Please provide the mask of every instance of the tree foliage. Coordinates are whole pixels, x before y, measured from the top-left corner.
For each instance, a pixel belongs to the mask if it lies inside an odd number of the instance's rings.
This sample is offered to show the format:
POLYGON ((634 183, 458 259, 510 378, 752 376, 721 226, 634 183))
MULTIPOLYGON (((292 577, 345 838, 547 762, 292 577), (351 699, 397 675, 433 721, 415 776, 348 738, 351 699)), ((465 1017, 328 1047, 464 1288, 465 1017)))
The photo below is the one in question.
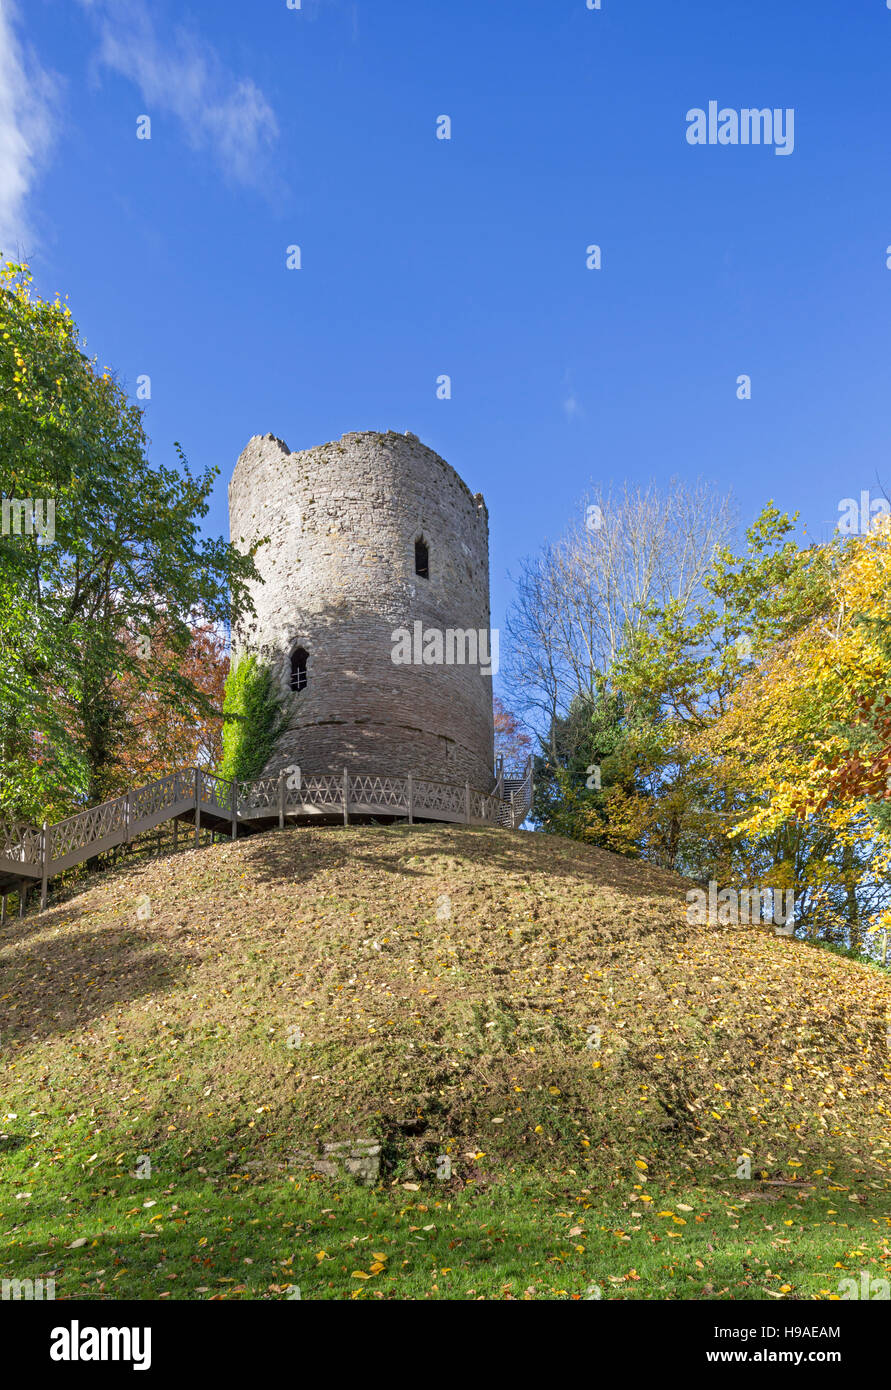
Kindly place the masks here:
POLYGON ((179 445, 174 445, 178 467, 149 465, 143 416, 108 370, 100 371, 84 352, 68 305, 38 297, 26 267, 8 264, 0 268, 0 494, 7 499, 41 499, 54 506, 53 531, 0 535, 0 806, 35 818, 68 805, 98 801, 119 787, 134 692, 149 692, 158 709, 185 719, 208 711, 206 694, 190 674, 187 658, 195 622, 220 626, 250 609, 248 583, 257 577, 252 553, 243 554, 223 540, 201 537, 199 528, 218 469, 191 474, 179 445))
MULTIPOLYGON (((891 531, 881 526, 865 537, 801 547, 794 539, 795 520, 769 504, 748 529, 742 550, 716 543, 694 589, 659 599, 658 587, 626 613, 621 638, 605 671, 591 663, 592 693, 579 688, 566 711, 558 712, 559 673, 570 668, 550 638, 536 669, 550 673, 551 715, 538 731, 543 753, 538 761, 534 813, 542 829, 598 843, 704 882, 794 890, 797 930, 859 951, 873 941, 891 897, 891 625, 891 531), (589 780, 593 764, 598 764, 598 787, 589 780)), ((552 629, 553 585, 546 596, 527 587, 520 600, 527 635, 552 629)))
POLYGON ((255 655, 246 655, 239 660, 227 678, 224 703, 223 752, 221 776, 238 780, 247 780, 257 777, 269 759, 279 735, 288 720, 285 705, 269 666, 260 662, 255 655))
MULTIPOLYGON (((181 706, 160 699, 154 686, 129 674, 123 677, 120 698, 128 707, 128 717, 116 755, 116 770, 120 791, 149 782, 176 768, 200 766, 216 772, 222 763, 223 708, 226 679, 230 665, 224 635, 210 623, 198 623, 193 628, 188 646, 183 654, 168 653, 168 662, 177 664, 181 676, 196 691, 196 698, 181 706)), ((159 631, 152 638, 152 642, 164 643, 164 633, 159 631)))
POLYGON ((531 752, 532 742, 530 734, 524 729, 521 721, 504 703, 499 697, 494 697, 493 704, 495 747, 496 759, 503 759, 506 775, 513 775, 520 772, 531 752))

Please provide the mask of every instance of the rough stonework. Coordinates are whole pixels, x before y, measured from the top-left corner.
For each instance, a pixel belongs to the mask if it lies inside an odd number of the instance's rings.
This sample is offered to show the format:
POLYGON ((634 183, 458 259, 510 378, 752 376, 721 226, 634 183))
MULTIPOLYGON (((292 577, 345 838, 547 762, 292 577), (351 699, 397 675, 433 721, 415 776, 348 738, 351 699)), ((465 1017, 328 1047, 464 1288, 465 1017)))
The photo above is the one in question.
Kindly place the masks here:
POLYGON ((294 454, 275 436, 254 436, 238 459, 228 491, 232 542, 242 547, 267 536, 256 561, 265 583, 253 588, 257 617, 233 633, 233 658, 250 651, 272 664, 288 703, 288 726, 265 770, 269 774, 296 763, 304 774, 352 771, 463 782, 487 792, 493 785, 492 679, 479 664, 397 665, 392 660, 394 631, 420 622, 424 629, 489 631, 488 514, 481 494, 473 495, 448 463, 410 434, 348 433, 340 440, 294 454), (306 688, 291 692, 291 657, 298 647, 308 652, 306 688), (415 546, 421 538, 429 548, 429 579, 417 576, 415 546))
POLYGON ((250 1160, 242 1166, 252 1173, 278 1174, 297 1168, 307 1167, 322 1175, 335 1178, 348 1176, 361 1185, 374 1186, 380 1178, 382 1145, 373 1139, 354 1139, 346 1141, 327 1143, 319 1142, 314 1149, 303 1149, 297 1151, 285 1161, 263 1160, 250 1160))
POLYGON ((337 1177, 344 1173, 362 1185, 374 1186, 380 1177, 380 1163, 381 1145, 371 1140, 323 1144, 322 1155, 311 1162, 314 1170, 326 1176, 337 1177))

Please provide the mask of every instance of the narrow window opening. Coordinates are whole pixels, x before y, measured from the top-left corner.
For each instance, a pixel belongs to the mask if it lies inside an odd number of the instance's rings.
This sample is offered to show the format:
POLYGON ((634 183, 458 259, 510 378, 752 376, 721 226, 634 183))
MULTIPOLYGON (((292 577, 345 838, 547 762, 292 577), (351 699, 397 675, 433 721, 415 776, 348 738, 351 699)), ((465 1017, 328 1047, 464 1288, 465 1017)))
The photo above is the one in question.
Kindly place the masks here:
POLYGON ((425 540, 421 537, 416 540, 415 545, 415 571, 417 576, 427 579, 429 579, 429 557, 428 546, 425 540))
POLYGON ((292 691, 301 691, 307 686, 307 671, 308 653, 303 647, 298 647, 292 652, 290 663, 290 687, 292 691))

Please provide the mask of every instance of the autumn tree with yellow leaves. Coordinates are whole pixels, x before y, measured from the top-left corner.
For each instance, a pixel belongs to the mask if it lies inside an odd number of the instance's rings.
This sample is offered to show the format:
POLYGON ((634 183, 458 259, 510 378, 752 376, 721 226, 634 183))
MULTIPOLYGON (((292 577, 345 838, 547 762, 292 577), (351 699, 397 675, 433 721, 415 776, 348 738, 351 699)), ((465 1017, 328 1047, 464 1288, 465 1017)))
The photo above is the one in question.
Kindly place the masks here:
POLYGON ((888 782, 891 763, 891 645, 888 622, 891 611, 891 528, 882 521, 867 535, 821 548, 822 571, 826 582, 821 605, 799 629, 765 649, 721 716, 703 729, 694 744, 735 787, 742 803, 734 834, 763 842, 787 839, 800 828, 815 832, 816 844, 805 864, 782 864, 811 895, 815 930, 861 950, 884 917, 891 849, 888 782))

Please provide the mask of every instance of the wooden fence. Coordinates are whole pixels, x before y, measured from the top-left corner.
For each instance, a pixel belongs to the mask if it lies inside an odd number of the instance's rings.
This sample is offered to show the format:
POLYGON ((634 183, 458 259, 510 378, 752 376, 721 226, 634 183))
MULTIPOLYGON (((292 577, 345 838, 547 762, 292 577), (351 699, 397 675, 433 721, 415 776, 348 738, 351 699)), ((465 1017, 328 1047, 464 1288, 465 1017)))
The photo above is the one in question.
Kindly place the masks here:
POLYGON ((234 840, 240 832, 261 830, 291 819, 324 821, 383 815, 406 819, 518 828, 527 815, 532 803, 532 767, 530 759, 520 777, 504 779, 500 772, 494 790, 486 794, 466 784, 443 783, 413 776, 393 777, 349 773, 304 776, 296 788, 289 773, 237 783, 196 768, 173 772, 152 783, 42 828, 0 821, 0 920, 5 919, 7 894, 18 891, 20 916, 24 911, 28 888, 40 886, 42 908, 46 906, 48 880, 65 870, 172 820, 193 823, 196 847, 202 828, 228 832, 234 840))

